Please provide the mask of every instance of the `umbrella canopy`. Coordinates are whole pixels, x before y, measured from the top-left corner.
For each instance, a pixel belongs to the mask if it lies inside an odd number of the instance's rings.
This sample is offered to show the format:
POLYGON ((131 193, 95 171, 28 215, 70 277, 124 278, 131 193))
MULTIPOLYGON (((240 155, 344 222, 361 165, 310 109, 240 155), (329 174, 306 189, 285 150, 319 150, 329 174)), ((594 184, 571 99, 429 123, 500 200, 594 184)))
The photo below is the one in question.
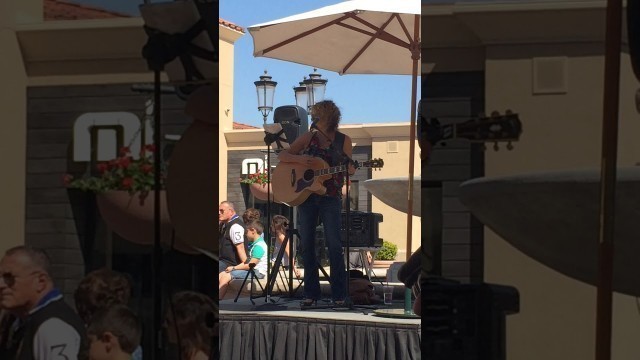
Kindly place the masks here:
POLYGON ((417 0, 351 0, 292 16, 248 27, 254 42, 254 56, 268 57, 316 67, 344 74, 369 74, 412 75, 409 169, 409 175, 407 201, 407 241, 406 256, 408 260, 411 255, 414 163, 415 143, 415 117, 418 67, 420 58, 420 33, 421 3, 417 0))
POLYGON ((421 9, 420 2, 416 0, 397 1, 391 0, 351 0, 315 10, 252 26, 248 28, 254 42, 254 56, 268 57, 316 67, 344 74, 398 74, 409 75, 413 74, 412 50, 420 52, 419 37, 414 38, 414 28, 416 19, 419 23, 421 9))

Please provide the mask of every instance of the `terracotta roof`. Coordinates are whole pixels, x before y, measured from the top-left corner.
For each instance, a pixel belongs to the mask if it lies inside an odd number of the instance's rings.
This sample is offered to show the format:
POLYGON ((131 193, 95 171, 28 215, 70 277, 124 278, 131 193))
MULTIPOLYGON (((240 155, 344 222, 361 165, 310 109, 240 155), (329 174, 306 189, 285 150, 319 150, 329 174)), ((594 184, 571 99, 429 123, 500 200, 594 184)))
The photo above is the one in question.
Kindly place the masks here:
POLYGON ((223 19, 219 18, 219 24, 229 28, 240 32, 245 33, 245 30, 240 26, 230 22, 223 19))
POLYGON ((87 6, 70 2, 57 0, 43 0, 44 21, 57 20, 83 20, 96 19, 115 18, 132 17, 129 15, 125 14, 99 8, 87 6))
POLYGON ((254 126, 240 123, 236 122, 233 122, 233 129, 259 129, 259 128, 254 126))

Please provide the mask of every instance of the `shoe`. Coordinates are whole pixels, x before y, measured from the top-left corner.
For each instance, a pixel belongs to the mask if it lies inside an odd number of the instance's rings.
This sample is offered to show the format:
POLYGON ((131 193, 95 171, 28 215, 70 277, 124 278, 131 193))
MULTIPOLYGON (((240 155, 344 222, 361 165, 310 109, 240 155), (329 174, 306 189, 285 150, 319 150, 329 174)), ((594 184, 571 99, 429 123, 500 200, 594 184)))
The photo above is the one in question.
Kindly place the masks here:
POLYGON ((300 304, 301 308, 309 307, 314 306, 315 306, 317 302, 317 300, 313 299, 304 299, 300 304))

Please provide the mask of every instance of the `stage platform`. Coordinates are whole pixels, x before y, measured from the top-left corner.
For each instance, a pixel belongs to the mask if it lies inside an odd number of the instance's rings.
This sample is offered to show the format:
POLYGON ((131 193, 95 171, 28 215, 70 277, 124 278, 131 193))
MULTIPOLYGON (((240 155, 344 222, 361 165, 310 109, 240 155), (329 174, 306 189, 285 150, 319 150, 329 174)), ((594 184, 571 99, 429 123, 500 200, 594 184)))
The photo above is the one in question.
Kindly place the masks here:
MULTIPOLYGON (((305 359, 314 360, 369 360, 420 359, 421 319, 398 319, 381 317, 373 314, 373 309, 335 310, 331 309, 300 310, 300 299, 293 299, 274 297, 267 304, 263 297, 254 299, 255 305, 247 298, 240 298, 236 304, 231 300, 220 300, 220 341, 221 359, 236 360, 258 359, 289 360, 305 359)), ((389 306, 377 306, 381 309, 404 307, 401 301, 389 306)), ((319 305, 330 304, 320 301, 319 305)))

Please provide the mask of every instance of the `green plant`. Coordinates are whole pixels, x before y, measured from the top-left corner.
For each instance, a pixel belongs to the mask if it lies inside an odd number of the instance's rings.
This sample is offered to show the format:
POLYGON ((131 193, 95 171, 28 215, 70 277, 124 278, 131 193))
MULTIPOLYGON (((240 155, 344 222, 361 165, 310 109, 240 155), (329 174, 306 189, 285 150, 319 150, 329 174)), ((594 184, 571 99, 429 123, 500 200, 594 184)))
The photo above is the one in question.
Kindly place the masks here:
MULTIPOLYGON (((64 183, 68 188, 72 188, 99 193, 111 190, 125 190, 132 194, 139 193, 141 198, 146 197, 149 192, 153 190, 155 182, 153 154, 155 150, 155 145, 151 144, 144 146, 140 152, 139 157, 135 160, 131 155, 131 150, 127 147, 120 148, 119 157, 107 162, 101 162, 96 165, 97 175, 94 175, 77 178, 70 174, 64 175, 64 183)), ((165 172, 162 168, 162 179, 164 179, 165 172)))
POLYGON ((240 183, 251 184, 255 183, 260 184, 265 184, 269 183, 268 175, 266 170, 263 171, 250 174, 245 178, 240 178, 240 183))
POLYGON ((397 249, 398 251, 397 245, 387 241, 383 241, 383 244, 380 250, 376 253, 375 260, 395 260, 395 258, 397 254, 397 249))

